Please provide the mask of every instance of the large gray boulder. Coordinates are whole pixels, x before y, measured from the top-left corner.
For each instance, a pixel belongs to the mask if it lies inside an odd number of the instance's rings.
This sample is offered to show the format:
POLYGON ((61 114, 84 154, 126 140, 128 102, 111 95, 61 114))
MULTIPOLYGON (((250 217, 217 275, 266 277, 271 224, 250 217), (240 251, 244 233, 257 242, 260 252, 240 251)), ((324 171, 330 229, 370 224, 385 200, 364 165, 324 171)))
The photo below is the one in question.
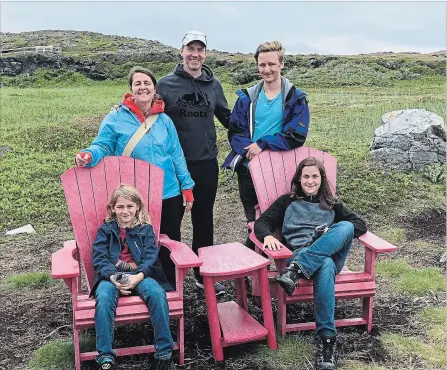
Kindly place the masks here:
POLYGON ((373 159, 380 163, 386 168, 392 169, 400 172, 419 171, 424 171, 431 166, 444 166, 446 159, 446 127, 443 118, 435 114, 424 109, 408 109, 385 113, 382 117, 382 125, 375 130, 373 141, 371 147, 371 155, 373 159))

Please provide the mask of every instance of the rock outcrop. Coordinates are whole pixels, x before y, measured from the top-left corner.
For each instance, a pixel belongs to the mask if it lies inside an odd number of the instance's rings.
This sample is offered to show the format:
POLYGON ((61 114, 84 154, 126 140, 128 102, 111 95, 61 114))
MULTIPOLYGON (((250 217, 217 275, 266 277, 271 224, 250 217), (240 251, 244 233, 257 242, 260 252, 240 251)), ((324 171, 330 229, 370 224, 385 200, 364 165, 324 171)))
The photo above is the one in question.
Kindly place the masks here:
POLYGON ((386 168, 392 169, 400 172, 419 171, 423 171, 429 166, 444 166, 446 159, 446 127, 443 118, 435 114, 424 109, 408 109, 386 113, 382 117, 382 124, 375 132, 371 148, 371 154, 374 159, 386 168))

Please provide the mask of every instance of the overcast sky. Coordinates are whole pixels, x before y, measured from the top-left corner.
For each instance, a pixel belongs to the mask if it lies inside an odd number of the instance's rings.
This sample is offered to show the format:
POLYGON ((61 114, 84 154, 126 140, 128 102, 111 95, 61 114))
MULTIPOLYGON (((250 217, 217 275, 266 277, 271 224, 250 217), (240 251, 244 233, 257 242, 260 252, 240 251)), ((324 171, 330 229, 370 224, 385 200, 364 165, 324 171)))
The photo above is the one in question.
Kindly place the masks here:
POLYGON ((318 1, 298 2, 286 1, 282 2, 264 1, 229 2, 193 1, 166 1, 160 2, 144 1, 133 2, 119 1, 75 2, 53 1, 0 1, 1 19, 0 27, 2 32, 18 32, 48 29, 81 30, 156 40, 174 47, 180 47, 181 39, 187 30, 198 29, 207 35, 209 48, 223 51, 252 53, 260 43, 270 40, 280 40, 288 53, 353 54, 389 51, 398 52, 409 51, 427 53, 446 49, 446 2, 383 2, 339 2, 335 1, 323 2, 318 1))

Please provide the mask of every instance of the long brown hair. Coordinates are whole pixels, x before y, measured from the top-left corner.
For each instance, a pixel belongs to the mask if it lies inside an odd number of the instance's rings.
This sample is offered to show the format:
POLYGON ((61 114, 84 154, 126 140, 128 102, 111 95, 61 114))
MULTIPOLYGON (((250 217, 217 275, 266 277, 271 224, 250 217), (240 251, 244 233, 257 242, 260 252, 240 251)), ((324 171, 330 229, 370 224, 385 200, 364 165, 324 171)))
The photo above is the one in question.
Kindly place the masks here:
POLYGON ((304 198, 305 194, 302 188, 300 180, 302 173, 304 167, 313 166, 317 167, 320 173, 321 179, 321 184, 317 194, 320 198, 320 208, 325 210, 332 209, 336 199, 333 194, 331 184, 329 183, 323 163, 315 157, 307 157, 300 162, 298 166, 294 176, 291 182, 291 186, 292 192, 291 196, 296 199, 304 198))
POLYGON ((131 227, 138 225, 151 224, 150 217, 148 213, 144 207, 141 196, 138 192, 135 187, 130 185, 122 184, 116 189, 115 189, 107 206, 107 216, 105 220, 106 222, 117 221, 116 214, 113 210, 116 204, 119 197, 121 197, 133 202, 137 205, 137 209, 134 220, 132 222, 131 227))

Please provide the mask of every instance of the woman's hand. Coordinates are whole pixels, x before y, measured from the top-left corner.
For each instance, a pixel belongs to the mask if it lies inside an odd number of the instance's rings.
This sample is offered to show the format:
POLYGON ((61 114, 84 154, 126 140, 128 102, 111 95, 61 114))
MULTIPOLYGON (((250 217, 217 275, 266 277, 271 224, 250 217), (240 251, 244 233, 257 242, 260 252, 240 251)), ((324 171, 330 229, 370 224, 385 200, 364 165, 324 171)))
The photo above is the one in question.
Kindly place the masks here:
POLYGON ((248 146, 244 148, 244 149, 248 150, 246 156, 246 157, 248 160, 252 160, 255 156, 262 152, 262 150, 258 145, 257 143, 253 143, 248 146))
POLYGON ((280 241, 271 235, 264 237, 263 249, 264 248, 265 250, 266 246, 270 251, 280 250, 281 246, 281 245, 280 241))
POLYGON ((89 163, 91 162, 92 158, 91 154, 88 152, 81 152, 75 155, 75 165, 79 167, 83 167, 89 163))
POLYGON ((186 189, 188 190, 183 190, 182 194, 183 198, 183 206, 185 207, 185 211, 188 212, 190 211, 193 205, 194 199, 192 189, 186 189))

